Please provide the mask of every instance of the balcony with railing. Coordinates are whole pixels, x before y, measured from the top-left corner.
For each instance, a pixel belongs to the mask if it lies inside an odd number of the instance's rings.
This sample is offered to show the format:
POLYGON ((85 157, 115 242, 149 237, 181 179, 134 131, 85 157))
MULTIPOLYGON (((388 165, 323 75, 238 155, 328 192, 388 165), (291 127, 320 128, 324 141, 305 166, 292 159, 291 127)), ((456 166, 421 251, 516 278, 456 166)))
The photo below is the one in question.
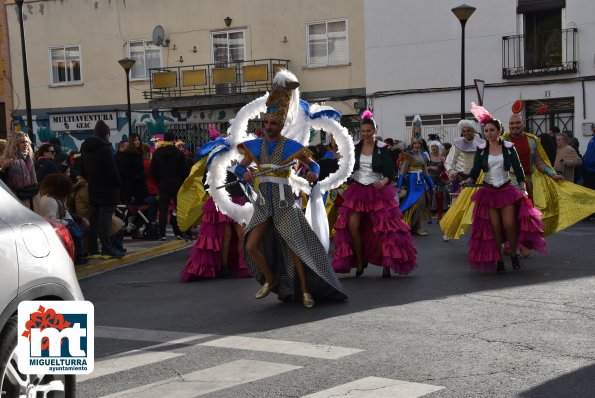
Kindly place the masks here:
POLYGON ((505 36, 502 40, 502 71, 503 79, 509 79, 525 77, 549 75, 578 72, 577 47, 577 28, 554 30, 546 33, 505 36))
POLYGON ((260 60, 244 61, 223 64, 208 64, 161 68, 150 68, 150 87, 148 91, 144 91, 144 98, 149 100, 168 99, 193 96, 227 96, 241 94, 249 94, 269 91, 272 86, 273 77, 278 70, 288 67, 289 61, 280 59, 264 59, 260 60))

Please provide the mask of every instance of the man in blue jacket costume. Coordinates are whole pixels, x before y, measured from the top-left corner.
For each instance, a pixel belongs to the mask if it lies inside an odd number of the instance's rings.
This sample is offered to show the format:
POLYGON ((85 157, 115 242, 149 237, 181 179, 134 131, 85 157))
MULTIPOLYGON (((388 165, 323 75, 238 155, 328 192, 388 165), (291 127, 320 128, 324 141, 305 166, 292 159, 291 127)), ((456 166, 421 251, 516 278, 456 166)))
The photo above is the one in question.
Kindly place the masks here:
POLYGON ((314 306, 314 299, 346 299, 342 287, 330 265, 328 254, 308 223, 302 211, 295 201, 289 181, 290 166, 268 173, 256 178, 248 166, 256 164, 259 173, 283 165, 288 165, 296 160, 308 166, 306 178, 310 183, 316 182, 320 169, 317 163, 312 160, 310 151, 294 140, 284 137, 281 133, 286 122, 288 110, 295 109, 302 110, 295 106, 299 100, 297 89, 299 83, 294 75, 287 71, 281 71, 276 75, 272 92, 266 101, 267 109, 264 119, 265 137, 247 141, 237 146, 243 157, 236 169, 236 174, 245 181, 253 184, 258 194, 253 204, 254 213, 246 229, 243 243, 245 260, 253 275, 262 285, 254 297, 258 299, 264 298, 272 291, 278 293, 279 300, 290 300, 301 299, 303 304, 307 308, 314 306))

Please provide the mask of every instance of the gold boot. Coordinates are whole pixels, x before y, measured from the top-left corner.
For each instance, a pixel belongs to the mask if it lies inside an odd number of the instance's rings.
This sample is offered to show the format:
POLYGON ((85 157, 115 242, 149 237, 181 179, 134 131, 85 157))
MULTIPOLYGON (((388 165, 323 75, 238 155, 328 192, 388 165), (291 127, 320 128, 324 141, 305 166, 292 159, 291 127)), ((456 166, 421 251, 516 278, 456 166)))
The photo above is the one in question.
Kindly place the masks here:
POLYGON ((309 293, 304 293, 303 296, 303 304, 305 308, 312 308, 315 304, 315 302, 311 294, 309 293))

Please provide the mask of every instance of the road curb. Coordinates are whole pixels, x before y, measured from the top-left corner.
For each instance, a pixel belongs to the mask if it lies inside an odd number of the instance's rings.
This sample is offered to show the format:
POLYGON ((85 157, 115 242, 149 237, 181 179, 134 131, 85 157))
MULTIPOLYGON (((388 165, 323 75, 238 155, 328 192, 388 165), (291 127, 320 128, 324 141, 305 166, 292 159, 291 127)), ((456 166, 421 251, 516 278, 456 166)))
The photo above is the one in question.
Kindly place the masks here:
POLYGON ((115 258, 106 260, 93 264, 76 267, 76 274, 78 278, 84 277, 98 273, 101 273, 125 265, 178 250, 191 245, 192 242, 186 241, 173 241, 153 247, 128 254, 119 259, 115 258))

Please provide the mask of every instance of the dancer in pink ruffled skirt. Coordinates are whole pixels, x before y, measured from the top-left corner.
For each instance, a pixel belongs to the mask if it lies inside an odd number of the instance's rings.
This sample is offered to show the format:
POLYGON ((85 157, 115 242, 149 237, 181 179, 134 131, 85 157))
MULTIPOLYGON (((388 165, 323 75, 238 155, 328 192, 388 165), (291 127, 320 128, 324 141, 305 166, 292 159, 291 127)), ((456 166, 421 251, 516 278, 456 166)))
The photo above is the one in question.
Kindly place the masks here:
POLYGON ((543 237, 543 225, 540 212, 535 208, 526 194, 525 175, 513 143, 499 139, 502 132, 501 122, 493 117, 484 109, 473 104, 472 112, 484 127, 487 142, 478 146, 474 161, 474 165, 466 184, 474 182, 479 176, 480 170, 484 172, 483 186, 470 198, 475 202, 472 223, 472 232, 468 242, 468 260, 472 268, 479 271, 497 272, 499 274, 505 274, 505 268, 502 256, 502 245, 507 242, 510 246, 512 267, 515 270, 521 269, 517 249, 519 244, 539 252, 545 252, 545 241, 543 237), (510 183, 509 173, 511 168, 516 174, 521 190, 510 183))
MULTIPOLYGON (((221 277, 225 278, 234 277, 252 277, 244 262, 240 247, 243 235, 243 227, 235 222, 229 217, 218 211, 212 198, 209 198, 202 207, 203 215, 199 233, 186 265, 180 276, 182 283, 197 279, 221 277)), ((244 198, 232 198, 233 203, 242 205, 246 202, 244 198)))
POLYGON ((386 144, 376 140, 376 124, 370 111, 366 111, 362 116, 363 120, 361 130, 362 140, 355 145, 355 154, 356 162, 353 175, 354 182, 346 189, 343 195, 344 201, 338 212, 339 216, 334 226, 336 232, 333 242, 334 246, 332 267, 336 272, 347 273, 356 267, 356 276, 361 276, 368 263, 383 266, 383 277, 390 277, 390 268, 397 274, 407 275, 416 267, 416 250, 413 244, 410 228, 403 220, 396 197, 396 189, 391 183, 395 174, 394 165, 387 151, 386 144))

